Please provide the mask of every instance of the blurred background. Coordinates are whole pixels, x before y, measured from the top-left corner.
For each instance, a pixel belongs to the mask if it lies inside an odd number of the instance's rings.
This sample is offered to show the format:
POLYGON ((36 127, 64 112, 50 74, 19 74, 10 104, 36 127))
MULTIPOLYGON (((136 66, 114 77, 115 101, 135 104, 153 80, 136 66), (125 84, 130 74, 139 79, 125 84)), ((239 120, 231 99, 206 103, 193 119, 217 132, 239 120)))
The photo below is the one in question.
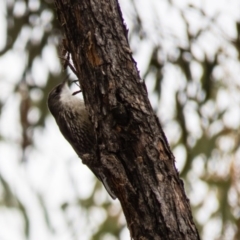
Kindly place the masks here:
MULTIPOLYGON (((235 240, 240 239, 240 75, 240 0, 120 0, 120 4, 126 24, 129 29, 129 41, 142 78, 145 80, 152 105, 159 117, 176 159, 176 165, 185 184, 186 191, 191 203, 194 218, 203 240, 235 240)), ((64 73, 58 55, 58 46, 61 39, 61 30, 58 24, 52 0, 0 0, 0 240, 102 240, 131 239, 118 200, 112 201, 95 177, 80 161, 68 143, 63 139, 53 118, 49 113, 46 104, 48 92, 63 79, 64 73)))

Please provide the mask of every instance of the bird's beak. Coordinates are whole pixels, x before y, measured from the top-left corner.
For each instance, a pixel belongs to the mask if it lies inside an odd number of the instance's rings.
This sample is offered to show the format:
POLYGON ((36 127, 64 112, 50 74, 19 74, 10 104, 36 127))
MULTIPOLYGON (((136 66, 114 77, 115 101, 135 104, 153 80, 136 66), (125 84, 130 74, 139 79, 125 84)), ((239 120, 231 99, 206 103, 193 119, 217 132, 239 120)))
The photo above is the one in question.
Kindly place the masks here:
MULTIPOLYGON (((78 82, 78 79, 76 80, 71 81, 74 82, 80 89, 80 86, 78 82)), ((81 90, 79 90, 72 93, 73 96, 81 92, 81 90)))
POLYGON ((72 93, 73 96, 81 92, 81 90, 79 90, 72 93))

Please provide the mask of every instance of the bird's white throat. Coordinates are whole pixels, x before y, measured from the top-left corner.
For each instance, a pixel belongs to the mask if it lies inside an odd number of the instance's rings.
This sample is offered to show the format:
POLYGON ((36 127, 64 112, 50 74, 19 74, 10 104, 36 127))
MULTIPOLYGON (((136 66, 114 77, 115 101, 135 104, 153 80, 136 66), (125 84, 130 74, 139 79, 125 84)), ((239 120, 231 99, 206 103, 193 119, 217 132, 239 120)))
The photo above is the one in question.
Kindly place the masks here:
POLYGON ((60 101, 63 105, 67 105, 72 107, 72 108, 76 106, 76 107, 80 108, 79 107, 83 105, 81 103, 84 101, 82 100, 76 96, 73 96, 71 91, 70 90, 67 84, 64 84, 64 85, 61 92, 60 97, 60 101))

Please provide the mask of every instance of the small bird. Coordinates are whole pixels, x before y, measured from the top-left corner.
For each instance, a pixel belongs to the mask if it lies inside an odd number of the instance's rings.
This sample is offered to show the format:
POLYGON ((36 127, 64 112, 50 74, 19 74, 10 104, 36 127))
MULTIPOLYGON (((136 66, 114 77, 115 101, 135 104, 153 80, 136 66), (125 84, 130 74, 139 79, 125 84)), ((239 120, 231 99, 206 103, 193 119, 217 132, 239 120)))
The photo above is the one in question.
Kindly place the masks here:
MULTIPOLYGON (((88 112, 86 111, 84 101, 73 95, 78 92, 71 93, 67 83, 67 77, 62 83, 53 88, 48 97, 48 107, 51 113, 55 119, 58 126, 61 132, 65 138, 71 145, 79 157, 83 159, 87 155, 91 155, 96 157, 96 153, 95 148, 96 144, 96 140, 92 123, 90 122, 88 112)), ((117 199, 113 191, 112 191, 107 183, 107 180, 105 176, 101 174, 101 177, 92 167, 91 169, 99 180, 102 182, 109 194, 113 199, 117 199)))

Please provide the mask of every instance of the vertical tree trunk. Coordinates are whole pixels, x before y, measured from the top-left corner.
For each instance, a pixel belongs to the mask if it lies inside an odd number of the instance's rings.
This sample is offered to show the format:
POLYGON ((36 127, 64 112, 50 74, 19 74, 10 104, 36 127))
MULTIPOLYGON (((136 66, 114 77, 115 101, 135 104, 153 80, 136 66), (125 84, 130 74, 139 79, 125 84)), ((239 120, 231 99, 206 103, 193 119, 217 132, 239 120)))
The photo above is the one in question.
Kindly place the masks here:
POLYGON ((127 38, 127 32, 117 0, 55 0, 59 20, 64 29, 65 36, 64 45, 66 50, 71 54, 83 94, 87 110, 94 125, 98 144, 97 149, 98 159, 85 159, 85 163, 91 168, 98 166, 97 170, 106 177, 108 183, 121 203, 132 238, 136 240, 162 239, 167 240, 187 239, 192 240, 200 238, 193 221, 189 202, 185 194, 183 184, 174 165, 174 157, 170 149, 166 138, 149 102, 145 85, 141 80, 130 50, 127 38))

